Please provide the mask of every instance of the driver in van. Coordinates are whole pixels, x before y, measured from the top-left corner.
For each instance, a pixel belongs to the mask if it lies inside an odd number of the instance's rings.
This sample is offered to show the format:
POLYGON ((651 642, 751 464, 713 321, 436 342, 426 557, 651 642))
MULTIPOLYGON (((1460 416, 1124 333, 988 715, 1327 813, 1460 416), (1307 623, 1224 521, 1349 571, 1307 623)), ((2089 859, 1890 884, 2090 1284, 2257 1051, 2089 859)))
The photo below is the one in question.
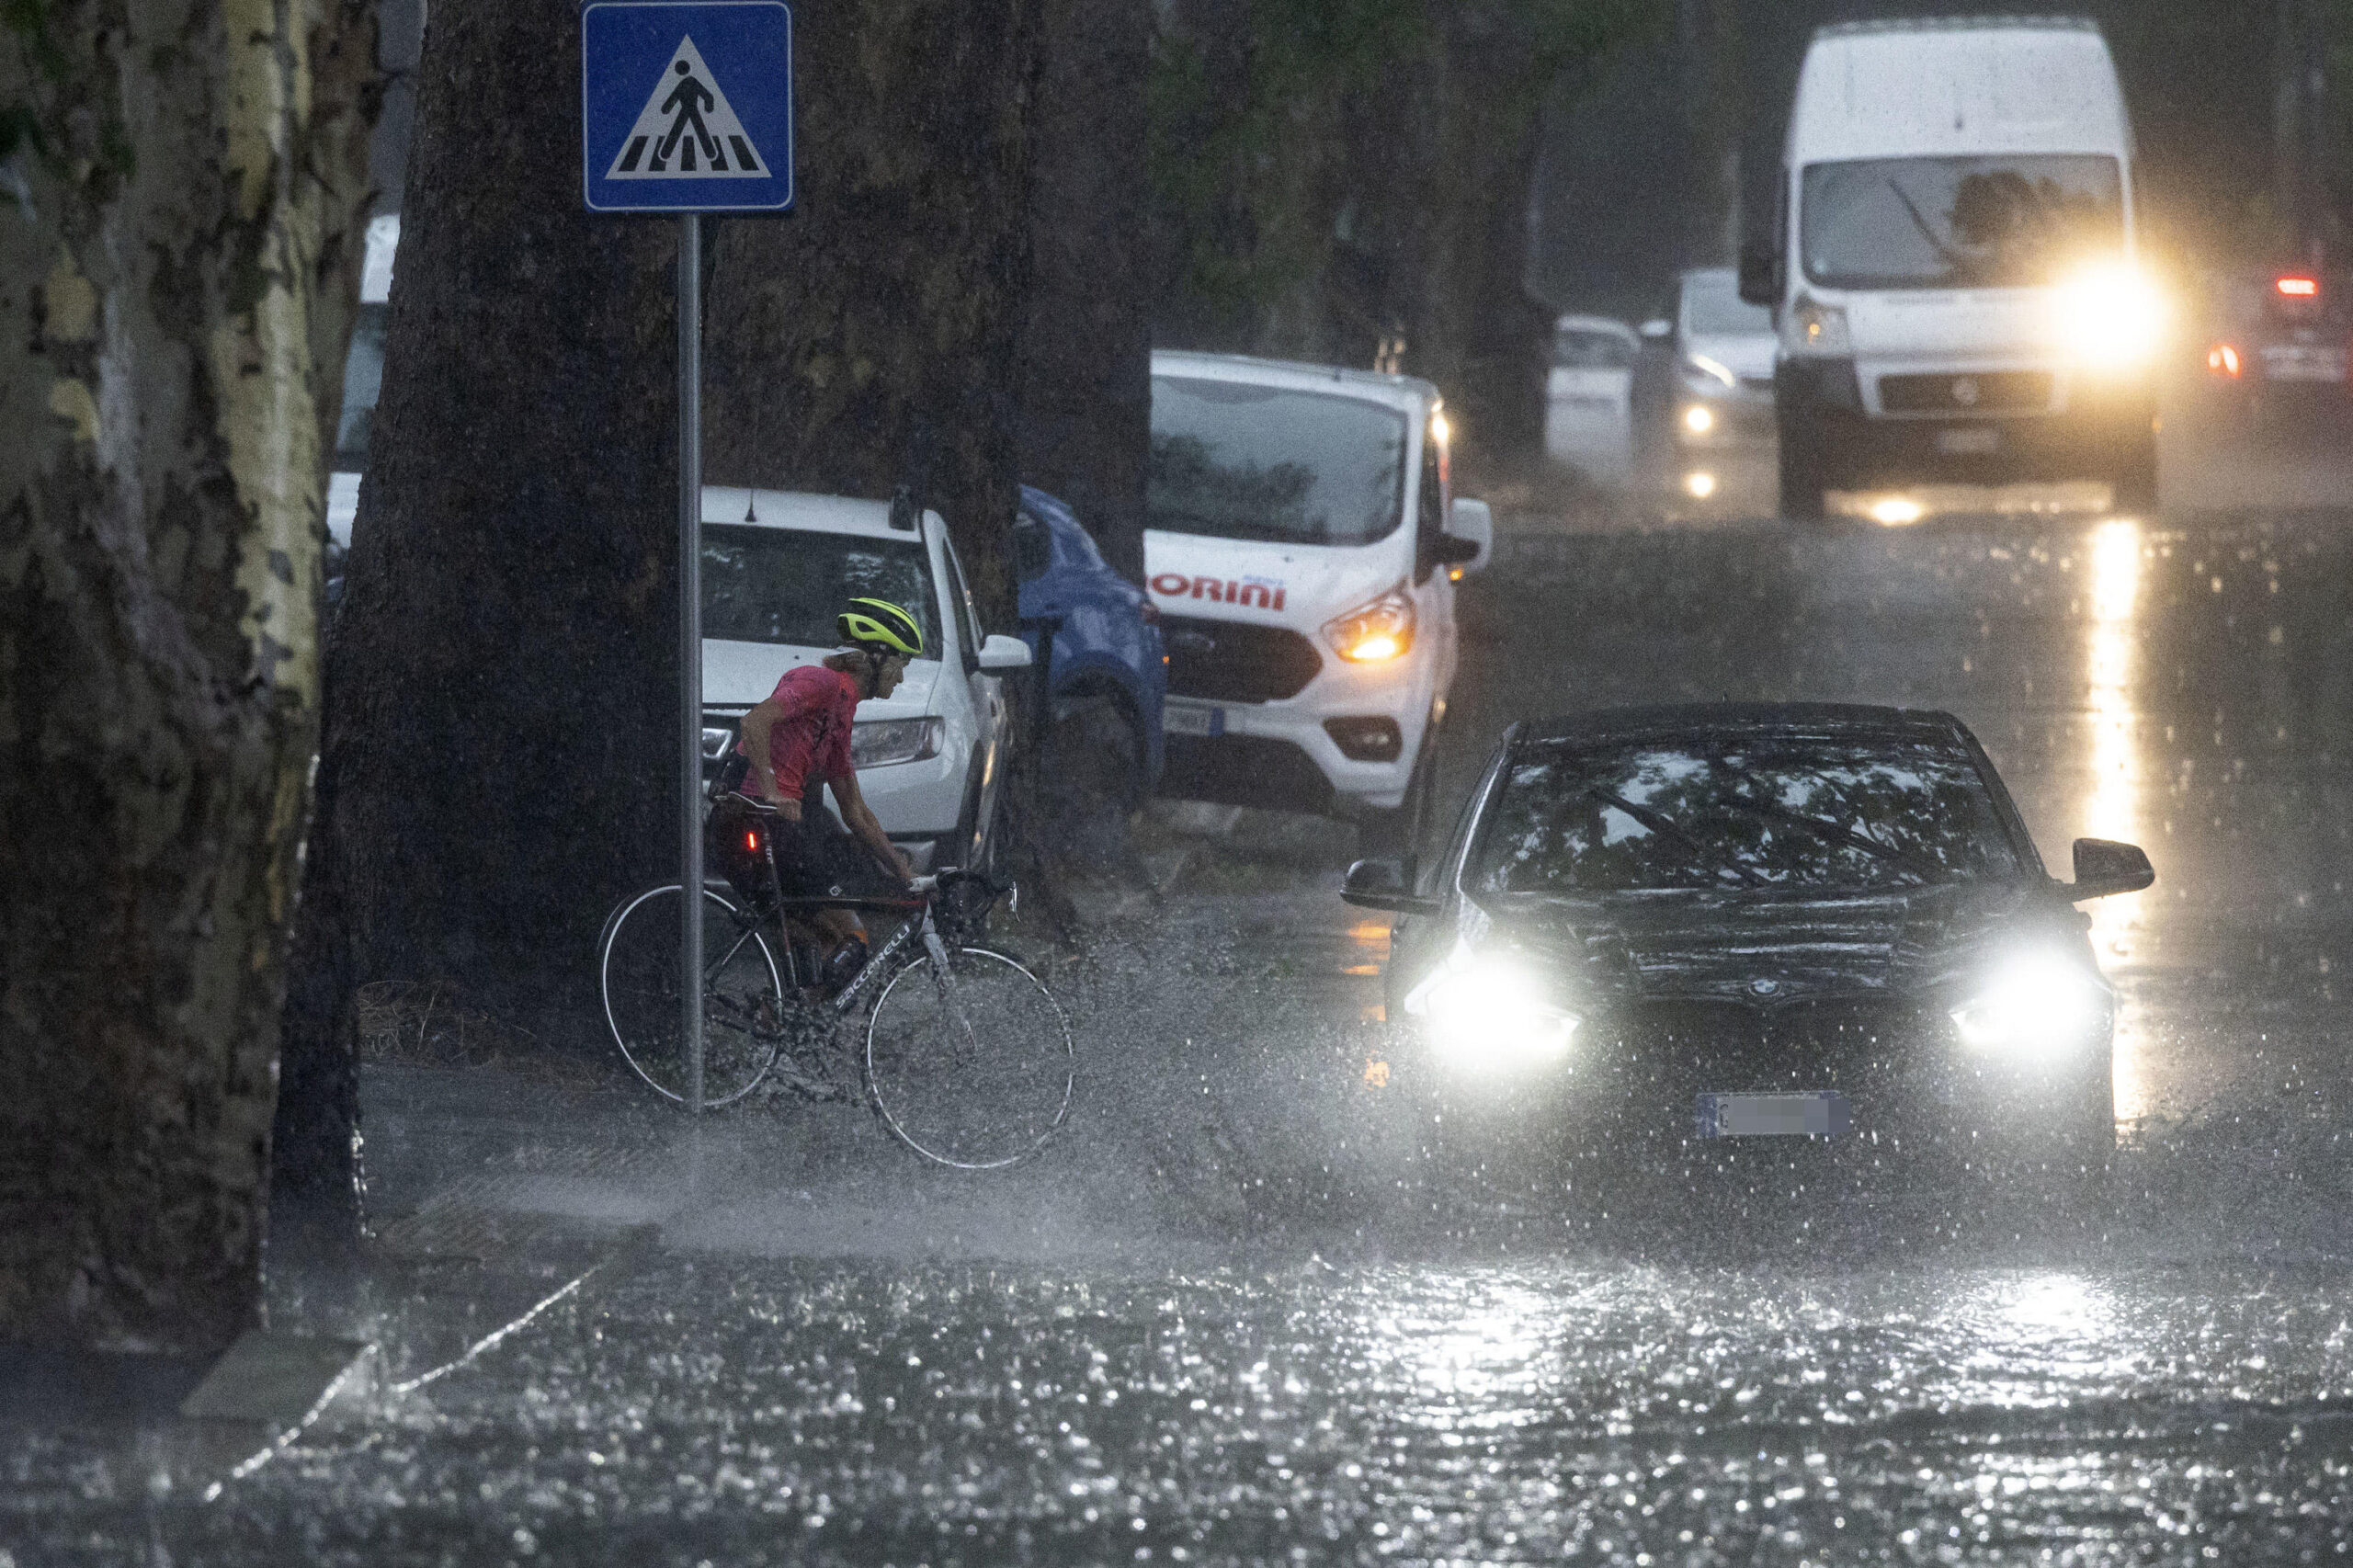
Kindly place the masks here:
MULTIPOLYGON (((903 680, 908 661, 923 653, 921 627, 906 610, 883 599, 853 598, 835 622, 845 648, 814 665, 799 665, 784 673, 770 696, 745 713, 722 788, 772 804, 779 817, 769 838, 779 888, 787 897, 844 896, 874 881, 870 866, 877 866, 900 888, 913 876, 909 860, 888 838, 859 790, 850 748, 852 720, 859 701, 888 697, 903 680), (806 799, 812 782, 829 787, 840 817, 806 799)), ((854 911, 828 908, 801 915, 826 939, 820 977, 828 992, 838 993, 864 967, 869 950, 862 924, 854 911)))

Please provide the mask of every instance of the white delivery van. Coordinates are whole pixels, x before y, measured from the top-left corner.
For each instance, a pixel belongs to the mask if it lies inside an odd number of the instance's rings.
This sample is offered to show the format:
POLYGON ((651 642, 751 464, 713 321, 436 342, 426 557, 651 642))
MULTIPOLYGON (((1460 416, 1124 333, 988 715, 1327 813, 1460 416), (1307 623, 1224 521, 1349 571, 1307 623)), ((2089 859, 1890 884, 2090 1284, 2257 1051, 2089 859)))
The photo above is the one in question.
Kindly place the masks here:
POLYGON ((2142 270, 2134 223, 2133 138, 2108 43, 2092 22, 2056 17, 1993 17, 1853 23, 1819 29, 1802 65, 1787 136, 1773 246, 1743 256, 1743 296, 1776 307, 1779 342, 1776 385, 1783 512, 1819 517, 1826 492, 1859 494, 1932 481, 2107 480, 2119 508, 2145 509, 2155 503, 2154 388, 2163 313, 2158 294, 2142 270))
POLYGON ((921 873, 945 866, 988 869, 996 852, 1009 733, 1004 676, 1031 664, 1029 647, 1016 637, 983 634, 946 526, 937 513, 882 502, 777 491, 705 487, 701 532, 703 749, 706 771, 715 771, 735 739, 735 724, 791 667, 821 661, 840 647, 835 619, 851 597, 876 596, 906 608, 921 622, 927 658, 910 661, 904 679, 889 699, 862 701, 855 713, 850 746, 862 792, 885 831, 921 873))
POLYGON ((1492 517, 1483 503, 1450 496, 1447 424, 1435 386, 1415 378, 1226 356, 1164 351, 1154 353, 1145 548, 1147 581, 1170 658, 1164 795, 1335 814, 1358 821, 1381 852, 1410 854, 1419 846, 1429 804, 1433 746, 1457 665, 1454 594, 1459 577, 1483 565, 1492 550, 1492 517))

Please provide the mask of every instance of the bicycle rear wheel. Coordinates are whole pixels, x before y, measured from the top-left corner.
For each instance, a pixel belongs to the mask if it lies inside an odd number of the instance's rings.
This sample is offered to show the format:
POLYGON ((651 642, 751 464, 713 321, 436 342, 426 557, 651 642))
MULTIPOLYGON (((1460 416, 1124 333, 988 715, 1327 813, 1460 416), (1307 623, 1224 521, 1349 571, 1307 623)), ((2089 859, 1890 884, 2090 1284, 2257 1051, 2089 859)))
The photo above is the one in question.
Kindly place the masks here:
POLYGON ((958 1169, 992 1169, 1012 1165, 1040 1148, 1066 1119, 1074 1086, 1074 1047, 1066 1017, 1044 984, 1015 960, 984 949, 949 949, 947 973, 938 975, 920 950, 891 977, 878 997, 867 1028, 866 1083, 876 1111, 895 1137, 926 1159, 958 1169))
MULTIPOLYGON (((599 953, 600 992, 608 1026, 622 1054, 641 1078, 665 1097, 684 1104, 688 1095, 688 1064, 682 1042, 680 960, 682 914, 679 883, 649 889, 623 904, 608 921, 599 953)), ((704 890, 704 1097, 706 1106, 723 1106, 751 1091, 774 1061, 786 1015, 782 981, 775 957, 753 916, 713 891, 704 890)))

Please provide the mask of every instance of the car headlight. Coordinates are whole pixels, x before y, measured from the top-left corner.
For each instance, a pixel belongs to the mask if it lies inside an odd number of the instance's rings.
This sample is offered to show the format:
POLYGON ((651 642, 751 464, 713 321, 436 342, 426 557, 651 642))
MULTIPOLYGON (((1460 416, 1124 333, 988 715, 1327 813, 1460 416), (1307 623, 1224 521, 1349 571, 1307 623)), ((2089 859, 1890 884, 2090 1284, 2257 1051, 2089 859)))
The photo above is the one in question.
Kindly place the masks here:
POLYGON ((938 756, 944 740, 945 722, 938 717, 918 719, 880 721, 853 723, 850 748, 853 766, 860 769, 923 760, 938 756))
POLYGON ((734 733, 727 728, 706 725, 700 730, 700 750, 705 761, 716 760, 724 755, 734 736, 734 733))
POLYGON ((1548 995, 1538 976, 1522 964, 1504 955, 1475 956, 1460 942, 1447 960, 1407 993, 1403 1010, 1423 1025, 1433 1043, 1452 1062, 1470 1067, 1501 1067, 1541 1062, 1559 1058, 1567 1049, 1582 1019, 1548 995))
POLYGON ((1683 424, 1687 431, 1694 435, 1706 435, 1712 431, 1717 422, 1713 411, 1702 403, 1687 405, 1683 416, 1683 424))
POLYGON ((2095 370, 2129 369, 2147 365, 2161 346, 2167 314, 2163 295, 2152 280, 2130 265, 2116 262, 2086 268, 2061 285, 2054 297, 2055 330, 2062 344, 2075 359, 2095 370))
POLYGON ((1843 307, 1822 303, 1802 296, 1788 312, 1785 333, 1787 350, 1794 355, 1839 356, 1853 352, 1847 313, 1843 307))
POLYGON ((1980 993, 1950 1013, 1961 1043, 1970 1050, 2019 1058, 2047 1058, 2076 1051, 2097 1038, 2109 1025, 2110 996, 2105 988, 2080 966, 2052 955, 2014 958, 1995 971, 1980 993))
POLYGON ((1413 645, 1415 619, 1413 600, 1401 584, 1376 599, 1326 623, 1322 629, 1332 648, 1345 660, 1357 663, 1380 663, 1402 657, 1413 645))

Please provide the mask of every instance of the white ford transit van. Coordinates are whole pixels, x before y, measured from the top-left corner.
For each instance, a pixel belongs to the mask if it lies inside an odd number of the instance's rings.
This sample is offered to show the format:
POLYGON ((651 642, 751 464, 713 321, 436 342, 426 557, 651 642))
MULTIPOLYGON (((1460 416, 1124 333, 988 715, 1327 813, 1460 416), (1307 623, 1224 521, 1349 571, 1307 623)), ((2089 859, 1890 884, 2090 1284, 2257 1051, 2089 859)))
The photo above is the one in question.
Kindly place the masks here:
POLYGON ((2132 134, 2107 41, 2092 22, 2040 17, 1851 23, 1818 30, 1802 69, 1786 141, 1773 247, 1743 256, 1743 296, 1776 307, 1779 343, 1776 381, 1783 513, 1820 517, 1827 492, 1864 493, 1927 481, 2108 480, 2118 508, 2146 509, 2155 503, 2154 390, 2163 309, 2141 267, 2135 233, 2132 134))
POLYGON ((1411 854, 1419 845, 1429 803, 1432 746, 1456 668, 1455 582, 1483 565, 1492 550, 1492 517, 1483 503, 1450 496, 1447 424, 1435 386, 1415 378, 1225 356, 1163 351, 1154 353, 1145 551, 1148 584, 1170 658, 1164 795, 1326 813, 1358 820, 1381 853, 1411 854))

